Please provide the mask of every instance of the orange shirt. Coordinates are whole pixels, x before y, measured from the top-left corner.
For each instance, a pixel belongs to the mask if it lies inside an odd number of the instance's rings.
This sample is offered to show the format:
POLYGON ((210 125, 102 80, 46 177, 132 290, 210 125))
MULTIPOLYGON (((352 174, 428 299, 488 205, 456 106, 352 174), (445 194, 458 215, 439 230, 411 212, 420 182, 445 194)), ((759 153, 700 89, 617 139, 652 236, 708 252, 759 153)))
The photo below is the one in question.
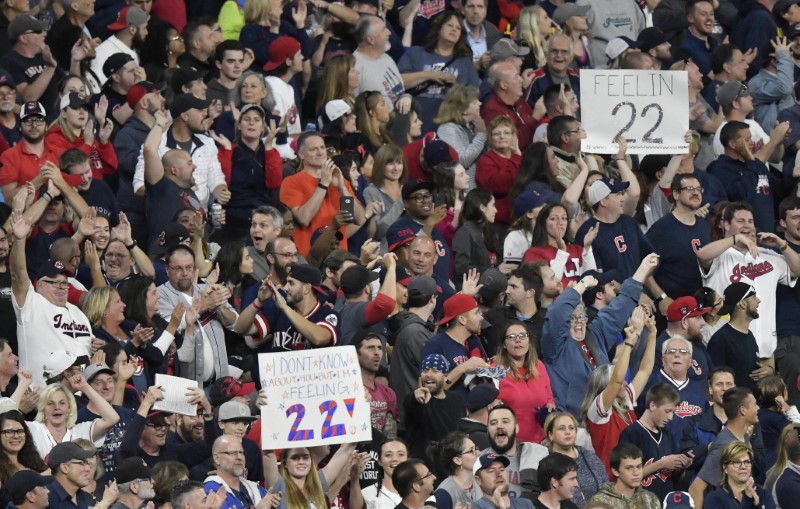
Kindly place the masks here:
MULTIPOLYGON (((322 227, 330 226, 333 218, 340 209, 340 191, 334 186, 330 184, 325 198, 309 224, 305 226, 298 225, 292 235, 298 251, 302 256, 307 257, 311 247, 311 237, 314 231, 322 227)), ((289 208, 299 207, 308 202, 318 186, 320 180, 312 176, 305 170, 284 179, 280 191, 280 201, 289 208)), ((345 228, 342 227, 343 240, 339 243, 342 249, 347 249, 347 240, 345 228)), ((344 182, 351 196, 355 196, 348 181, 344 182)))

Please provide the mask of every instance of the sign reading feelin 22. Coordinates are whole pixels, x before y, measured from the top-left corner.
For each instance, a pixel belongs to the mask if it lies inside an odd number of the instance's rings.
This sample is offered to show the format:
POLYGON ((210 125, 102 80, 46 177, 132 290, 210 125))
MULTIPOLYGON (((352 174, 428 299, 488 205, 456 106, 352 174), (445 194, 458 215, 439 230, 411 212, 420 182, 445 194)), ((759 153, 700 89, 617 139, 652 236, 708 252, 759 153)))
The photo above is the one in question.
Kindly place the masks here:
POLYGON ((671 154, 688 153, 689 146, 683 139, 689 127, 688 80, 686 71, 598 70, 580 70, 581 123, 588 136, 581 142, 581 150, 589 153, 612 154, 618 151, 616 140, 619 135, 624 136, 627 142, 628 154, 671 154))
POLYGON ((371 440, 370 406, 366 400, 356 349, 352 346, 263 354, 259 355, 259 372, 262 388, 266 389, 268 396, 268 404, 261 408, 262 422, 262 446, 265 450, 367 441, 371 440))

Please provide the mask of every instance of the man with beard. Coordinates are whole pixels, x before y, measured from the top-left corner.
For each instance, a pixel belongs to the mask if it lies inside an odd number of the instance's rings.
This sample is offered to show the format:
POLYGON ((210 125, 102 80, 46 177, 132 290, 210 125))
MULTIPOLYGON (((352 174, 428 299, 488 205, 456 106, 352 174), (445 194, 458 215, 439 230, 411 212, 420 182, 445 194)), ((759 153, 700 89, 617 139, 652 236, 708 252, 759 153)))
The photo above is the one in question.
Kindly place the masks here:
POLYGON ((653 60, 655 70, 667 69, 672 62, 671 45, 666 38, 662 30, 656 27, 649 27, 640 32, 637 39, 638 47, 640 51, 650 55, 653 60))
POLYGON ((320 300, 331 305, 335 304, 340 286, 341 277, 344 272, 351 267, 359 263, 359 259, 347 250, 340 249, 336 249, 327 255, 322 265, 324 276, 320 289, 325 291, 325 293, 320 292, 320 300))
POLYGON ((155 492, 150 470, 142 459, 137 457, 130 457, 121 462, 115 473, 115 478, 119 492, 119 496, 116 502, 111 505, 109 509, 137 509, 155 497, 155 492))
POLYGON ((147 82, 139 82, 128 90, 126 97, 126 102, 133 112, 113 139, 112 144, 117 155, 118 163, 118 188, 116 197, 121 210, 125 212, 131 224, 134 237, 142 246, 146 246, 148 237, 147 224, 145 217, 145 197, 135 195, 133 188, 133 180, 139 156, 145 141, 155 122, 155 113, 164 109, 165 99, 158 90, 147 82))
POLYGON ((15 111, 16 105, 15 101, 16 97, 15 83, 10 73, 4 70, 0 70, 0 133, 8 146, 11 147, 17 144, 20 140, 20 130, 18 124, 18 117, 15 111))
POLYGON ((222 285, 199 285, 194 283, 196 268, 193 250, 184 245, 178 245, 168 251, 166 258, 167 266, 168 282, 158 287, 158 311, 161 316, 171 316, 175 306, 180 305, 187 309, 184 319, 185 329, 183 342, 177 353, 180 366, 179 371, 184 378, 198 381, 201 387, 207 382, 210 383, 219 377, 229 376, 228 359, 225 340, 225 328, 236 322, 238 315, 228 301, 231 291, 222 285))
POLYGON ((164 399, 164 393, 161 387, 151 386, 144 396, 134 418, 128 424, 128 429, 117 455, 118 459, 134 456, 141 457, 150 468, 162 461, 178 461, 190 468, 200 463, 210 456, 217 423, 214 419, 213 410, 202 388, 192 388, 187 390, 186 396, 189 404, 202 406, 205 424, 204 441, 179 444, 167 442, 166 438, 169 427, 166 414, 160 411, 151 411, 153 404, 157 401, 164 399))
POLYGON ((384 356, 384 350, 382 340, 377 334, 367 332, 354 341, 362 376, 362 382, 365 388, 370 395, 371 421, 373 428, 378 430, 390 438, 397 437, 397 424, 399 417, 396 393, 392 389, 382 383, 376 382, 376 378, 384 356))
POLYGON ((530 262, 524 270, 530 270, 537 274, 542 282, 542 290, 539 296, 539 305, 544 311, 549 307, 563 291, 563 287, 561 281, 556 277, 555 273, 548 263, 544 262, 530 262))
MULTIPOLYGON (((114 377, 116 373, 108 365, 101 363, 94 363, 84 367, 83 374, 88 384, 106 401, 111 404, 115 412, 119 415, 120 419, 105 435, 103 445, 98 448, 98 455, 105 473, 102 479, 106 482, 114 477, 118 465, 115 459, 115 453, 120 446, 128 426, 135 414, 132 410, 113 403, 114 398, 123 395, 125 390, 125 381, 132 377, 137 364, 126 362, 120 365, 128 372, 119 375, 122 379, 119 389, 114 377)), ((77 423, 93 421, 100 417, 100 411, 90 399, 87 404, 78 411, 77 423)))
POLYGON ((135 63, 139 63, 138 51, 147 35, 147 25, 149 17, 147 13, 138 7, 130 7, 126 6, 121 9, 116 21, 107 28, 115 33, 102 42, 95 50, 95 55, 89 71, 96 77, 98 84, 103 85, 109 78, 104 69, 104 64, 113 54, 121 52, 129 54, 135 63))
POLYGON ((176 415, 175 420, 176 424, 175 431, 168 434, 167 441, 171 443, 180 444, 190 443, 194 441, 203 440, 205 427, 202 410, 198 409, 197 414, 193 416, 187 415, 176 415))
POLYGON ((245 305, 234 326, 234 332, 253 336, 253 344, 259 352, 287 351, 337 345, 339 341, 339 316, 334 310, 322 305, 315 295, 322 279, 322 274, 316 267, 306 264, 293 265, 282 290, 269 279, 265 280, 258 289, 258 293, 251 305, 245 305))
POLYGON ((489 411, 487 427, 490 447, 482 452, 503 455, 509 459, 509 464, 506 468, 508 473, 509 489, 513 496, 518 498, 525 495, 530 498, 541 491, 538 486, 537 473, 539 461, 550 453, 548 449, 540 444, 525 442, 518 442, 516 438, 518 427, 516 416, 512 409, 504 405, 497 405, 489 411))
POLYGON ((162 154, 158 142, 166 131, 167 115, 159 110, 155 116, 155 124, 146 139, 143 147, 144 175, 147 191, 145 201, 147 213, 146 217, 149 231, 148 247, 152 247, 156 242, 156 237, 162 226, 170 222, 181 209, 190 208, 199 213, 204 214, 204 205, 193 189, 195 182, 194 174, 197 167, 190 153, 183 149, 168 149, 162 154))
MULTIPOLYGON (((251 223, 249 232, 252 245, 247 247, 249 253, 253 261, 253 272, 252 277, 258 281, 262 280, 270 274, 270 268, 272 264, 267 257, 267 249, 269 244, 277 239, 283 225, 283 219, 282 215, 276 208, 266 205, 262 205, 253 210, 251 214, 251 223)), ((281 281, 285 281, 284 277, 281 281)))
MULTIPOLYGON (((251 249, 255 249, 261 244, 265 245, 265 251, 258 256, 267 263, 267 270, 262 278, 257 278, 254 272, 253 277, 263 282, 269 281, 278 288, 286 284, 291 267, 299 263, 299 256, 296 245, 290 237, 276 237, 268 242, 264 243, 265 237, 258 237, 251 249)), ((268 226, 270 220, 260 214, 258 218, 254 217, 253 221, 260 222, 254 227, 251 223, 251 237, 256 230, 259 236, 266 233, 270 236, 274 235, 275 226, 268 226)), ((257 283, 245 290, 242 300, 242 310, 255 300, 261 284, 257 283)), ((323 300, 319 287, 316 291, 320 294, 320 300, 323 300)))
POLYGON ((209 74, 216 77, 216 69, 212 60, 216 46, 222 42, 222 34, 215 18, 207 17, 194 19, 185 24, 182 34, 185 43, 186 51, 183 55, 179 56, 177 61, 179 68, 193 70, 201 73, 203 77, 209 74))
POLYGON ((759 306, 762 302, 752 281, 746 280, 730 284, 724 291, 723 304, 718 313, 721 317, 730 313, 730 321, 719 329, 709 340, 708 351, 715 366, 730 366, 734 371, 734 376, 737 387, 746 387, 753 390, 757 387, 757 382, 775 371, 772 365, 760 360, 758 340, 750 328, 751 323, 759 317, 759 306))
POLYGON ((654 249, 661 257, 659 267, 652 278, 669 298, 676 299, 682 295, 691 295, 703 285, 697 262, 696 251, 701 247, 711 241, 711 227, 708 221, 695 213, 705 205, 702 185, 696 173, 678 173, 670 184, 671 195, 674 202, 673 210, 654 223, 647 232, 646 237, 654 249))
MULTIPOLYGON (((772 233, 761 232, 757 234, 751 205, 746 202, 732 202, 723 211, 720 224, 725 237, 704 246, 697 253, 704 285, 723 295, 731 283, 748 281, 753 287, 753 294, 757 294, 761 304, 761 319, 755 301, 752 311, 756 315, 740 323, 750 327, 757 343, 757 354, 769 365, 762 367, 756 375, 758 379, 773 373, 772 357, 777 345, 775 312, 777 285, 781 284, 793 288, 800 270, 800 255, 793 249, 789 249, 788 243, 772 233), (772 249, 780 248, 780 254, 772 249)), ((737 386, 755 387, 755 382, 747 376, 741 377, 737 376, 737 386)), ((736 300, 726 307, 726 313, 717 312, 720 317, 743 303, 736 300)), ((736 365, 726 362, 717 362, 712 353, 713 365, 736 365)), ((737 329, 743 337, 747 329, 737 329)), ((738 368, 745 369, 745 365, 738 368)))
MULTIPOLYGON (((677 297, 667 309, 667 328, 657 337, 656 352, 660 352, 664 343, 670 337, 679 336, 690 342, 691 357, 688 375, 688 379, 701 381, 704 385, 713 364, 703 341, 701 329, 705 322, 702 316, 711 312, 713 308, 703 308, 699 306, 695 298, 691 296, 677 297)), ((657 354, 652 372, 657 373, 663 365, 657 354)))
MULTIPOLYGON (((252 415, 249 406, 239 401, 232 401, 224 402, 218 409, 218 423, 223 436, 231 437, 241 446, 244 453, 241 459, 243 467, 242 472, 238 475, 254 483, 262 481, 264 477, 262 452, 257 443, 245 437, 251 426, 258 418, 252 415)), ((218 469, 217 456, 215 455, 190 470, 190 478, 194 480, 205 480, 209 472, 218 469)))
MULTIPOLYGON (((707 394, 705 380, 690 379, 688 375, 691 366, 693 347, 693 343, 680 335, 674 335, 663 343, 660 350, 662 354, 662 367, 658 371, 654 371, 642 393, 646 394, 649 388, 659 384, 665 384, 674 388, 680 397, 674 412, 675 417, 666 424, 665 430, 671 433, 677 445, 680 440, 685 419, 702 413, 708 407, 707 394)), ((638 403, 638 408, 646 408, 645 401, 645 396, 641 396, 638 403)))
POLYGON ((474 463, 473 470, 474 476, 483 496, 472 504, 477 509, 528 509, 534 506, 528 498, 509 497, 510 490, 508 476, 506 469, 509 467, 510 461, 507 457, 490 453, 485 453, 474 463))
POLYGON ((44 144, 44 136, 46 132, 46 111, 40 102, 28 102, 22 105, 20 115, 20 122, 21 142, 0 154, 0 160, 3 170, 0 174, 0 185, 2 189, 5 203, 11 203, 14 196, 20 187, 32 180, 37 189, 44 181, 40 174, 43 164, 49 161, 55 165, 59 162, 59 153, 44 144))
POLYGON ((215 474, 205 478, 204 489, 208 492, 217 492, 221 487, 226 493, 226 499, 221 506, 226 508, 243 507, 262 507, 261 500, 269 497, 270 503, 266 506, 271 508, 277 505, 281 498, 281 492, 272 494, 272 489, 268 492, 256 482, 246 479, 244 475, 245 471, 245 452, 240 441, 233 436, 225 434, 215 440, 212 450, 213 463, 215 474))
POLYGON ((427 448, 431 442, 440 440, 448 434, 457 429, 460 417, 466 414, 465 399, 459 394, 453 391, 444 391, 446 375, 449 371, 449 363, 444 356, 437 354, 423 355, 419 371, 419 387, 413 392, 408 394, 403 402, 406 434, 405 438, 409 445, 410 456, 419 458, 424 457, 427 448))
MULTIPOLYGON (((143 70, 128 53, 119 52, 112 55, 108 58, 103 66, 103 71, 108 77, 100 93, 93 96, 91 100, 91 105, 97 105, 103 96, 108 100, 107 112, 114 125, 114 132, 118 132, 133 112, 133 107, 128 104, 127 95, 131 88, 138 83, 146 88, 147 92, 160 91, 162 87, 157 87, 151 83, 144 81, 144 74, 143 70)), ((112 132, 112 142, 114 136, 112 132)))
POLYGON ((674 488, 674 478, 678 477, 679 471, 689 467, 692 462, 692 453, 681 454, 677 439, 665 427, 673 419, 676 406, 680 401, 680 397, 675 389, 666 383, 660 383, 652 386, 646 393, 645 410, 638 421, 625 428, 619 437, 619 443, 630 443, 637 446, 643 453, 644 462, 642 486, 651 491, 661 500, 674 488))
POLYGON ((524 321, 535 333, 532 343, 538 352, 541 352, 539 341, 544 323, 546 311, 539 309, 539 304, 543 290, 543 283, 539 273, 526 264, 515 269, 509 275, 507 288, 505 292, 507 306, 496 306, 486 312, 485 318, 491 325, 486 335, 487 343, 487 351, 496 352, 503 342, 502 336, 507 322, 513 319, 524 321))
POLYGON ((73 442, 65 441, 54 446, 47 457, 47 464, 53 475, 54 479, 47 487, 49 491, 49 507, 55 509, 88 509, 94 505, 94 499, 84 489, 92 480, 90 476, 91 469, 88 459, 94 457, 94 453, 84 449, 73 442))
POLYGON ((456 294, 444 303, 444 317, 437 324, 441 326, 446 325, 447 329, 431 338, 422 349, 421 357, 424 358, 432 354, 438 354, 443 356, 452 370, 447 370, 445 382, 447 389, 461 394, 465 399, 469 391, 463 380, 467 374, 474 373, 477 369, 488 367, 486 354, 479 336, 482 327, 483 315, 474 298, 468 295, 456 294))

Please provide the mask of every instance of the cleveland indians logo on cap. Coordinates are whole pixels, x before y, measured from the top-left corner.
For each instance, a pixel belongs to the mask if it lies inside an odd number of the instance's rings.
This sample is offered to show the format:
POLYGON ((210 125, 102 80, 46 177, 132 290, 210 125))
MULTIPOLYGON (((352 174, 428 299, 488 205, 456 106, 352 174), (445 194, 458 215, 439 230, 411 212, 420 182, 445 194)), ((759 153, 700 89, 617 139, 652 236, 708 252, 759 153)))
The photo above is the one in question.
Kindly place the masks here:
POLYGON ((57 260, 54 262, 54 266, 58 269, 61 270, 66 269, 62 261, 57 260))

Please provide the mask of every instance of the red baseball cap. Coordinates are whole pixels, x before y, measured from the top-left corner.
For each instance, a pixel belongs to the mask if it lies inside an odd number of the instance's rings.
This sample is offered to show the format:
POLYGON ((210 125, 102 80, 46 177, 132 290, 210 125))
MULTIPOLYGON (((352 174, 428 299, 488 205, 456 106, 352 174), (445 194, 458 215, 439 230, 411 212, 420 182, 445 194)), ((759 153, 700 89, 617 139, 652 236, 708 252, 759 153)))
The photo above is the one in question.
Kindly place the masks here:
POLYGON ((277 68, 284 63, 287 59, 291 58, 301 50, 301 46, 299 42, 291 36, 284 35, 278 37, 269 45, 268 50, 271 59, 263 66, 263 70, 270 71, 277 68))
POLYGON ((460 315, 478 307, 476 300, 472 297, 464 294, 455 294, 445 301, 443 306, 444 316, 436 325, 444 325, 460 315))
POLYGON ((127 92, 126 99, 127 104, 133 109, 146 94, 158 91, 162 91, 166 88, 164 84, 156 84, 146 81, 135 83, 127 92))
POLYGON ((699 307, 696 299, 690 296, 684 296, 676 299, 670 304, 667 310, 667 318, 668 322, 677 322, 685 318, 700 316, 709 313, 713 309, 709 307, 705 308, 699 307))

